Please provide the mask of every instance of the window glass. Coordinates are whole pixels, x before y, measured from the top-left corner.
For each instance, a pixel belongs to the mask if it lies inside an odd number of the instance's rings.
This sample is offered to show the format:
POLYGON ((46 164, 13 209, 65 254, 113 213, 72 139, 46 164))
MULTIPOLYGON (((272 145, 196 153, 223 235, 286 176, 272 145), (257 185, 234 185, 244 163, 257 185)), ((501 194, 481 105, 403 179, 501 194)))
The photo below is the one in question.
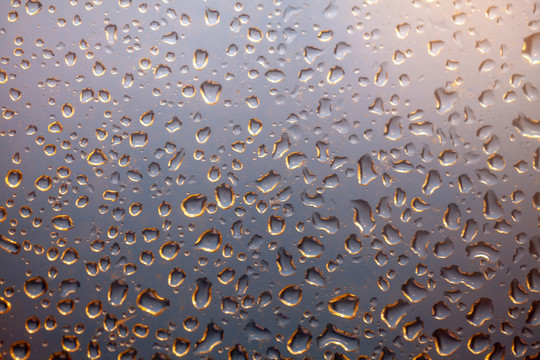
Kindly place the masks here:
POLYGON ((0 5, 0 264, 0 358, 11 359, 421 359, 537 359, 540 351, 540 91, 540 3, 532 1, 496 2, 473 0, 258 1, 86 0, 46 1, 4 0, 0 5))

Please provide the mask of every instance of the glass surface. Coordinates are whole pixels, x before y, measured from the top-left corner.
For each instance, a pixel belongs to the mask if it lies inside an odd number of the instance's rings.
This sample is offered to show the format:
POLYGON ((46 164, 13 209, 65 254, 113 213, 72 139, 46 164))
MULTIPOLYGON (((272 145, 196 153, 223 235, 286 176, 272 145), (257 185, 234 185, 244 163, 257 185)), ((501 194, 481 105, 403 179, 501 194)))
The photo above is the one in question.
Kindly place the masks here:
POLYGON ((0 2, 0 173, 0 358, 11 359, 383 359, 538 359, 540 350, 540 102, 540 2, 436 1, 191 1, 73 0, 60 2, 7 0, 0 2))

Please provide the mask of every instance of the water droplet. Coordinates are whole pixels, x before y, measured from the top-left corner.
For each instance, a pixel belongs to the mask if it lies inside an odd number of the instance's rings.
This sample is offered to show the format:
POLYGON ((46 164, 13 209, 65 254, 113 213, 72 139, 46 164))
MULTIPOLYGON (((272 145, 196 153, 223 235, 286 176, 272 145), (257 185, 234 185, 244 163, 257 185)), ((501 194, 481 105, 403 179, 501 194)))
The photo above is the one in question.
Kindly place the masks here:
POLYGON ((140 309, 152 315, 157 316, 159 315, 169 307, 170 303, 168 299, 159 296, 155 290, 151 289, 145 289, 138 295, 137 300, 137 304, 140 309))
POLYGON ((287 350, 294 355, 298 355, 307 352, 311 344, 312 336, 310 332, 306 329, 300 326, 296 330, 291 336, 287 344, 287 350))
POLYGON ((127 296, 128 289, 128 285, 125 281, 121 280, 116 280, 111 283, 109 289, 108 296, 108 300, 110 304, 117 307, 122 305, 125 300, 127 296))
POLYGON ((446 329, 437 329, 433 334, 435 339, 436 349, 439 354, 443 356, 447 356, 451 355, 460 347, 461 343, 457 335, 450 331, 446 329))
POLYGON ((527 59, 531 64, 540 64, 540 33, 535 33, 523 39, 523 44, 522 53, 523 57, 527 59))
POLYGON ((218 103, 222 88, 221 84, 218 83, 214 81, 206 81, 202 83, 200 88, 203 99, 206 103, 210 105, 214 105, 218 103))
POLYGON ((212 229, 206 231, 200 235, 197 241, 194 245, 195 248, 209 252, 214 252, 218 250, 221 245, 222 238, 221 233, 217 230, 212 228, 212 229))
POLYGON ((285 75, 281 70, 277 69, 269 69, 265 74, 266 79, 270 82, 273 83, 278 83, 284 80, 285 79, 285 75))
POLYGON ((300 302, 302 298, 302 291, 300 287, 296 285, 289 285, 281 290, 279 294, 280 299, 285 305, 290 306, 295 306, 300 303, 300 302))
POLYGON ((56 230, 66 231, 72 229, 74 225, 72 220, 70 216, 68 215, 58 215, 54 217, 53 217, 51 221, 56 230))
POLYGON ((87 159, 88 163, 93 166, 99 166, 104 164, 107 162, 107 158, 100 149, 95 149, 88 155, 87 159))
POLYGON ((27 14, 31 15, 31 16, 35 15, 42 9, 42 5, 41 2, 34 0, 30 0, 26 2, 25 7, 27 14))
POLYGON ((348 319, 355 319, 358 308, 359 301, 358 297, 352 294, 344 294, 331 299, 328 303, 328 309, 332 315, 348 319))
POLYGON ((13 188, 17 188, 20 184, 22 180, 22 173, 18 170, 10 170, 7 174, 5 178, 5 182, 9 187, 13 188))
POLYGON ((207 308, 210 304, 212 297, 212 283, 208 279, 204 278, 198 278, 195 283, 195 289, 193 293, 192 300, 193 305, 197 310, 203 310, 207 308))
POLYGON ((324 245, 316 237, 312 236, 305 236, 300 241, 297 246, 303 256, 308 257, 320 257, 320 256, 324 250, 324 245))
POLYGON ((201 216, 204 212, 206 208, 206 204, 207 198, 204 194, 195 194, 189 196, 184 199, 181 205, 182 210, 185 216, 190 217, 196 217, 201 216))
POLYGON ((24 288, 25 294, 29 297, 33 299, 37 298, 43 295, 47 291, 48 287, 46 280, 42 276, 38 276, 33 278, 26 280, 24 284, 24 288))
POLYGON ((196 354, 205 354, 210 352, 223 341, 224 331, 214 323, 209 323, 207 327, 201 340, 197 341, 194 349, 196 354))
POLYGON ((180 357, 186 356, 190 349, 190 342, 187 340, 183 338, 176 338, 173 344, 172 350, 175 356, 180 357))
POLYGON ((10 349, 10 353, 11 357, 15 360, 25 360, 29 359, 31 353, 31 349, 29 343, 25 341, 21 340, 16 342, 11 345, 10 349))
POLYGON ((358 337, 353 334, 348 333, 339 329, 333 324, 328 324, 323 332, 317 339, 317 344, 319 349, 323 349, 330 345, 335 345, 339 346, 344 350, 349 352, 358 350, 359 345, 359 341, 358 337))

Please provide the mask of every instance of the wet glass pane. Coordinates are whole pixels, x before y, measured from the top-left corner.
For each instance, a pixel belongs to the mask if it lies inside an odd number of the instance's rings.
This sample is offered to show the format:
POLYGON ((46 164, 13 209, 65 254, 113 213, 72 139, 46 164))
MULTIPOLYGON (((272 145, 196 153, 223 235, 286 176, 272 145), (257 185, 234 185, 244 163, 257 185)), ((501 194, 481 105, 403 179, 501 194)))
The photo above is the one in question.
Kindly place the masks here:
POLYGON ((540 176, 540 3, 526 0, 512 2, 412 0, 249 1, 97 0, 42 1, 6 0, 0 3, 0 174, 0 358, 11 359, 441 359, 538 359, 540 350, 540 176))

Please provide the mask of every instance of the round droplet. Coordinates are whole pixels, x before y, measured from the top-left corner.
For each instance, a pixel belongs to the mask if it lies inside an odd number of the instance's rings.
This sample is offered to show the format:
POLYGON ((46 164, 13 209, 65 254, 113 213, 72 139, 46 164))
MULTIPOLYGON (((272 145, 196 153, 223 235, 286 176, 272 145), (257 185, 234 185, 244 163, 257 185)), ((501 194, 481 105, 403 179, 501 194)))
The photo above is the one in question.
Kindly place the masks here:
POLYGON ((10 170, 6 176, 5 178, 5 182, 9 187, 13 188, 17 188, 20 184, 22 180, 22 173, 18 170, 10 170))
POLYGON ((272 70, 268 70, 265 74, 266 79, 270 82, 273 83, 278 83, 285 79, 285 75, 281 70, 277 69, 270 69, 272 70))
POLYGON ((58 230, 62 231, 66 231, 72 229, 74 225, 72 220, 70 216, 68 215, 59 215, 52 218, 52 223, 54 227, 58 230))
POLYGON ((10 348, 10 353, 11 357, 15 360, 25 360, 29 359, 31 351, 30 349, 30 345, 25 341, 18 341, 14 343, 13 343, 10 348))
POLYGON ((297 285, 289 285, 281 290, 279 294, 280 301, 286 305, 289 306, 295 306, 300 303, 300 302, 302 298, 302 292, 301 288, 297 285))
POLYGON ((29 297, 33 299, 37 298, 44 294, 48 290, 48 285, 45 279, 41 275, 33 278, 26 280, 24 284, 24 288, 25 294, 29 297))
POLYGON ((63 105, 61 111, 62 111, 62 115, 66 118, 70 118, 72 117, 74 113, 74 109, 72 105, 68 103, 67 103, 63 105))
POLYGON ((48 191, 51 187, 52 183, 52 179, 49 176, 43 175, 36 179, 35 184, 36 188, 41 191, 48 191))

